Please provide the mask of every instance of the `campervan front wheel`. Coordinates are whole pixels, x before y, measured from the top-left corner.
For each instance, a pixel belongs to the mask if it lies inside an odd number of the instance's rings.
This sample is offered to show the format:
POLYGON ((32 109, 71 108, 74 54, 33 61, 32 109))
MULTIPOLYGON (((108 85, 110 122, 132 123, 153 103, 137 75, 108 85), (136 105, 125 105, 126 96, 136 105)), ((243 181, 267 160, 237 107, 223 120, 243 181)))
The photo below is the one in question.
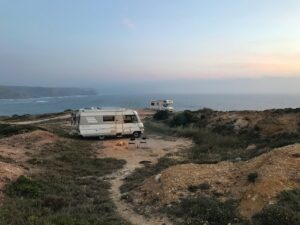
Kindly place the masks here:
POLYGON ((135 138, 139 138, 140 136, 140 132, 137 132, 137 131, 133 133, 133 137, 135 138))

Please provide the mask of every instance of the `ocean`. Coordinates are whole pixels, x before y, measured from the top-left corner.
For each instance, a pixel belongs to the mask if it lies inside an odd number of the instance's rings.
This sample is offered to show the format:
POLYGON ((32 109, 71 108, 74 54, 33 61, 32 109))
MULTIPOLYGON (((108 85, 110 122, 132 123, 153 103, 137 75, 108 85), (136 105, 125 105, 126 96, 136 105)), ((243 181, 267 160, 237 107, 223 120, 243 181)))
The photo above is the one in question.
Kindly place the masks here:
POLYGON ((95 106, 102 107, 113 107, 136 108, 144 108, 149 107, 150 100, 161 99, 174 99, 174 108, 178 111, 186 109, 195 110, 200 109, 205 107, 217 110, 222 110, 226 111, 233 110, 261 110, 279 108, 295 108, 300 107, 300 94, 296 95, 288 94, 210 94, 151 94, 119 95, 104 95, 82 96, 54 97, 33 98, 27 99, 0 99, 0 115, 12 115, 35 114, 59 112, 69 109, 76 109, 95 106))

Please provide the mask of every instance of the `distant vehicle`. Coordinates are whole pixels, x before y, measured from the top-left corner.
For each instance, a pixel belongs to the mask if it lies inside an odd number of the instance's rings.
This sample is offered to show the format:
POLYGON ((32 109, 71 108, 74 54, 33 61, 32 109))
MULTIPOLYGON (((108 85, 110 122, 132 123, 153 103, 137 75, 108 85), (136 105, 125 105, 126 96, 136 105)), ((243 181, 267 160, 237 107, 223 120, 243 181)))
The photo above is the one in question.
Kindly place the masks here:
POLYGON ((151 103, 150 107, 151 109, 160 110, 158 111, 163 110, 172 112, 174 111, 173 104, 173 100, 152 100, 151 103))
POLYGON ((72 117, 72 124, 75 125, 79 134, 84 137, 98 137, 103 140, 106 136, 113 136, 132 135, 137 139, 144 131, 144 126, 139 117, 136 111, 129 109, 110 109, 92 108, 87 109, 81 109, 74 113, 72 117))

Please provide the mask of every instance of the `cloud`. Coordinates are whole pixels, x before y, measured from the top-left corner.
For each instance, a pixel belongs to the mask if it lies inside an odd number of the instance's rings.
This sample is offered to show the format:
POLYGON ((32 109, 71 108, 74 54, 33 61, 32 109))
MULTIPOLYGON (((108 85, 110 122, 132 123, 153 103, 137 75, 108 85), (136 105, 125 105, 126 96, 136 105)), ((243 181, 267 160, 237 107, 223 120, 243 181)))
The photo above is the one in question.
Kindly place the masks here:
POLYGON ((123 17, 121 21, 122 25, 127 28, 130 29, 135 29, 136 27, 136 25, 134 21, 127 17, 123 17))

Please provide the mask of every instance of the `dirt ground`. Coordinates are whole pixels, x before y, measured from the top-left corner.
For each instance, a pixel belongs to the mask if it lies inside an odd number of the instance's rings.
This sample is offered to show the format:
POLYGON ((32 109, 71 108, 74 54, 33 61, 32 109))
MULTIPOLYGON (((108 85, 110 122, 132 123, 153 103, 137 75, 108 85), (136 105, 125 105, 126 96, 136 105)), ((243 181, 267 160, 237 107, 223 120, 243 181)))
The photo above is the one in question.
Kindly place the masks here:
POLYGON ((207 190, 200 190, 195 194, 213 195, 217 193, 221 200, 231 198, 241 200, 238 209, 241 216, 248 218, 261 210, 266 204, 273 204, 276 200, 277 194, 284 190, 288 190, 300 187, 300 144, 296 144, 277 149, 245 162, 231 163, 233 162, 223 162, 216 164, 188 164, 178 165, 168 168, 162 172, 158 182, 154 176, 146 180, 134 193, 133 198, 137 203, 141 199, 147 204, 158 204, 167 204, 178 201, 182 197, 189 195, 188 187, 191 185, 198 185, 204 183, 209 184, 210 188, 207 190), (255 172, 259 175, 254 183, 248 180, 248 175, 255 172))
POLYGON ((43 145, 52 143, 56 141, 58 137, 53 134, 46 131, 37 130, 35 131, 26 133, 12 136, 7 138, 0 139, 0 154, 2 157, 9 158, 16 162, 23 162, 27 160, 29 155, 39 150, 43 145))
POLYGON ((141 139, 137 140, 134 144, 129 144, 127 139, 115 140, 109 140, 97 143, 93 146, 97 151, 98 157, 111 157, 126 160, 127 162, 123 169, 106 178, 110 180, 112 186, 111 191, 111 196, 117 208, 118 213, 125 219, 129 221, 134 225, 151 225, 172 224, 166 217, 156 216, 147 217, 137 214, 130 205, 121 200, 121 194, 119 189, 123 182, 123 179, 131 173, 137 168, 142 167, 141 161, 149 161, 152 163, 156 163, 158 159, 169 153, 173 153, 188 148, 192 143, 190 140, 178 138, 174 139, 174 138, 166 140, 159 137, 150 137, 146 140, 146 144, 140 144, 141 139))
POLYGON ((27 174, 32 172, 31 169, 26 162, 30 157, 33 154, 40 150, 43 145, 52 143, 56 141, 57 137, 51 133, 44 131, 37 130, 32 132, 16 135, 6 138, 0 139, 0 205, 3 199, 3 189, 7 183, 17 178, 21 175, 26 173, 27 174))

